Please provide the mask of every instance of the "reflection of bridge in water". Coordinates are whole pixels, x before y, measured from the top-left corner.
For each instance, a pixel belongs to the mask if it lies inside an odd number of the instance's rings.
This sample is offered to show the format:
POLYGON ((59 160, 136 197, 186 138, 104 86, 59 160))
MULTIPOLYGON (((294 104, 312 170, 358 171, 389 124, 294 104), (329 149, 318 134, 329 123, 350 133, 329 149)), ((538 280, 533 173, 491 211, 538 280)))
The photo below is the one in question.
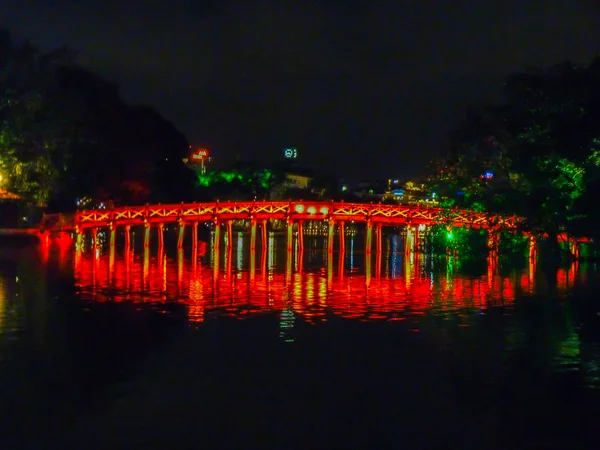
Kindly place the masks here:
MULTIPOLYGON (((497 258, 493 255, 487 258, 487 270, 476 276, 460 274, 457 268, 459 261, 453 257, 433 259, 410 251, 394 252, 393 247, 394 236, 386 240, 384 251, 372 261, 371 255, 353 253, 353 239, 346 252, 328 253, 325 240, 313 239, 308 250, 302 251, 297 247, 287 252, 285 241, 270 234, 264 249, 250 251, 248 234, 238 233, 237 237, 222 254, 214 245, 200 241, 192 252, 180 248, 173 256, 167 256, 164 247, 130 249, 116 256, 114 248, 104 255, 99 247, 87 252, 79 248, 72 253, 75 276, 83 297, 99 301, 166 302, 183 303, 189 308, 190 320, 202 321, 207 311, 217 311, 239 317, 253 312, 280 311, 303 315, 307 320, 316 320, 331 313, 344 317, 397 320, 429 311, 481 310, 491 306, 510 305, 518 294, 532 294, 542 283, 536 273, 535 261, 531 260, 525 270, 505 276, 499 275, 497 258)), ((58 246, 63 261, 70 261, 71 253, 69 239, 64 237, 43 243, 42 250, 47 253, 51 246, 58 246)), ((575 282, 576 265, 558 273, 557 288, 564 291, 575 282)))

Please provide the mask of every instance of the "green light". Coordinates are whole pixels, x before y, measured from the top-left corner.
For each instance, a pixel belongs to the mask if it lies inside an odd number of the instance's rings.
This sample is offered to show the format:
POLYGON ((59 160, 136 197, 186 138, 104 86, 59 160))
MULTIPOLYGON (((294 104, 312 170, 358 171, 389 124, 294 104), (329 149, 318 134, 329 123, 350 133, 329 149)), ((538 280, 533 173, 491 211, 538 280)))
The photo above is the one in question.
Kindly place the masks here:
POLYGON ((448 232, 447 235, 447 239, 449 240, 453 240, 453 234, 452 232, 448 232))

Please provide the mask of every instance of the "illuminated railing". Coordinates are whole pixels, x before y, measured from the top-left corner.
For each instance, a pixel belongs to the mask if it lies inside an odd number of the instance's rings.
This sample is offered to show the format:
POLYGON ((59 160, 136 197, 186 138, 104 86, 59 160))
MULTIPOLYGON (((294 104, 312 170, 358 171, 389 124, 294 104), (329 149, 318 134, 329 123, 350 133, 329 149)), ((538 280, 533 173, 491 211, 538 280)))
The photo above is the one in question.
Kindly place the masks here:
POLYGON ((131 206, 106 209, 79 211, 73 216, 62 214, 45 216, 42 225, 42 229, 63 230, 125 225, 145 225, 160 223, 282 219, 290 221, 315 220, 380 223, 392 225, 415 224, 443 224, 481 228, 492 228, 515 229, 519 221, 518 217, 474 212, 476 211, 409 205, 363 204, 339 202, 222 202, 160 205, 131 206))

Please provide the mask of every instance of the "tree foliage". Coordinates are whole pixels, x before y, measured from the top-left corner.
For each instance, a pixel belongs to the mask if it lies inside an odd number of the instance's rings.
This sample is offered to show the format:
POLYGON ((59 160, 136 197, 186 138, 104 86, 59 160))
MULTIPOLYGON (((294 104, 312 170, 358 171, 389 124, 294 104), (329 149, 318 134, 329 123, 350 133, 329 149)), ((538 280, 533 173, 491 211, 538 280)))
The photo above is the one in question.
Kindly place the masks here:
POLYGON ((189 147, 186 138, 152 108, 144 106, 128 106, 120 97, 118 87, 90 71, 76 65, 73 52, 64 47, 48 53, 41 53, 28 43, 16 43, 6 31, 0 34, 0 168, 6 188, 20 195, 28 202, 43 205, 48 203, 61 210, 74 208, 76 198, 87 197, 98 201, 111 199, 116 203, 136 204, 151 201, 181 201, 193 197, 194 175, 183 163, 189 147))
POLYGON ((594 213, 591 200, 599 181, 600 145, 600 58, 586 65, 564 63, 548 69, 537 69, 508 76, 504 88, 507 100, 504 104, 485 107, 469 112, 461 126, 451 135, 451 151, 441 160, 437 162, 434 179, 439 192, 446 195, 453 203, 462 202, 467 206, 478 204, 491 211, 516 214, 527 218, 531 226, 553 233, 561 230, 589 234, 594 213))

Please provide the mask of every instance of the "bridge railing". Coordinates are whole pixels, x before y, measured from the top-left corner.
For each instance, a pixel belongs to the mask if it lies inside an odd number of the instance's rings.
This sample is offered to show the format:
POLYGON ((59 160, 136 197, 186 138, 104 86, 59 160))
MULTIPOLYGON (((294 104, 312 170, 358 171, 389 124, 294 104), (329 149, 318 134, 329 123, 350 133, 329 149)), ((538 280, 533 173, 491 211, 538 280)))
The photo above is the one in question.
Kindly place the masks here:
POLYGON ((47 218, 48 224, 53 222, 60 227, 71 227, 79 226, 86 227, 112 223, 119 223, 174 222, 180 220, 208 220, 212 218, 245 219, 254 217, 322 220, 330 218, 344 220, 372 220, 382 222, 423 222, 458 224, 473 226, 515 228, 519 218, 501 216, 489 213, 482 213, 473 211, 416 205, 400 205, 353 203, 326 201, 300 201, 278 202, 263 201, 245 202, 227 202, 165 204, 159 204, 95 210, 78 211, 74 218, 67 215, 54 215, 47 218))

